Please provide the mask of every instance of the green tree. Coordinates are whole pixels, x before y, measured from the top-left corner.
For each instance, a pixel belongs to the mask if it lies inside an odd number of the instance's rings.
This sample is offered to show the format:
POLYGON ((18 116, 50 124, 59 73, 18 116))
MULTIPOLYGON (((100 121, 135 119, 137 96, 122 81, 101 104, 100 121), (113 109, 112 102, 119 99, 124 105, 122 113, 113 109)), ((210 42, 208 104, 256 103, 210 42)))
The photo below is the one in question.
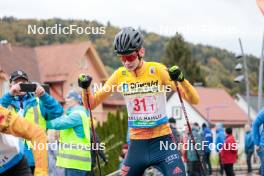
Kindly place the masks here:
POLYGON ((176 35, 170 39, 166 48, 166 52, 165 56, 167 56, 161 60, 166 65, 170 67, 170 66, 177 65, 182 69, 185 74, 185 76, 189 81, 193 83, 196 82, 202 82, 205 86, 205 81, 204 76, 197 61, 198 60, 193 59, 191 53, 188 43, 185 42, 183 36, 178 33, 176 33, 176 35))
MULTIPOLYGON (((205 86, 212 87, 222 87, 232 94, 239 92, 244 94, 245 90, 245 84, 234 84, 233 80, 237 75, 234 68, 238 61, 235 59, 235 54, 227 50, 215 47, 209 45, 195 44, 185 42, 182 36, 178 34, 171 38, 142 30, 144 38, 144 46, 146 50, 146 54, 145 57, 146 61, 152 61, 163 62, 168 66, 179 65, 185 73, 186 78, 192 82, 206 82, 205 86), (215 65, 210 63, 211 58, 214 58, 221 63, 220 68, 215 65)), ((69 35, 61 34, 56 35, 50 34, 28 34, 28 25, 36 25, 40 27, 53 26, 56 24, 60 24, 63 26, 75 25, 83 27, 104 26, 101 22, 85 20, 63 19, 56 18, 43 20, 29 19, 18 19, 14 17, 2 17, 0 20, 0 40, 6 40, 13 45, 35 46, 86 41, 89 40, 94 44, 105 66, 107 66, 107 70, 111 73, 121 65, 119 58, 113 54, 113 42, 115 34, 121 29, 108 22, 105 26, 106 33, 103 35, 88 35, 84 34, 80 35, 76 34, 69 35)), ((249 72, 249 77, 251 94, 257 94, 258 84, 258 69, 259 61, 255 56, 247 55, 247 61, 249 72)))

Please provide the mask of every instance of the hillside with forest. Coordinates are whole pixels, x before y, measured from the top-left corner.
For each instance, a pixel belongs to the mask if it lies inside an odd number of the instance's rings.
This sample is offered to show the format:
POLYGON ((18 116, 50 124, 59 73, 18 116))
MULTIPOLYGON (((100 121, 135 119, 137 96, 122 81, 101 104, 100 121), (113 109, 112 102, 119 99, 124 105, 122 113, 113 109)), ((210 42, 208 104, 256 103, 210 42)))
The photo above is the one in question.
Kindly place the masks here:
MULTIPOLYGON (((243 73, 236 73, 234 67, 239 61, 235 58, 235 54, 229 51, 215 47, 198 44, 193 44, 185 41, 183 36, 177 33, 172 37, 166 37, 140 29, 145 37, 145 41, 144 46, 146 50, 146 60, 156 61, 161 62, 168 66, 176 64, 183 68, 187 79, 190 79, 191 83, 198 82, 202 82, 203 85, 209 87, 223 87, 232 95, 238 92, 243 93, 245 92, 245 88, 244 83, 238 84, 233 81, 236 76, 243 73)), ((48 45, 62 43, 67 43, 79 41, 85 41, 89 40, 94 44, 109 72, 110 73, 121 65, 120 61, 113 53, 113 42, 114 36, 120 29, 109 22, 105 25, 97 21, 64 19, 57 19, 59 18, 41 20, 31 19, 17 19, 13 17, 4 17, 0 19, 0 40, 6 40, 15 45, 20 45, 33 47, 43 45, 48 45), (67 34, 28 34, 28 25, 44 26, 53 26, 56 24, 61 24, 61 26, 77 25, 83 27, 91 26, 92 27, 105 27, 105 34, 90 35, 84 34, 81 35, 77 34, 65 35, 67 34)), ((257 58, 251 55, 247 56, 247 60, 249 71, 249 75, 251 94, 257 94, 258 72, 258 67, 259 63, 257 58)))

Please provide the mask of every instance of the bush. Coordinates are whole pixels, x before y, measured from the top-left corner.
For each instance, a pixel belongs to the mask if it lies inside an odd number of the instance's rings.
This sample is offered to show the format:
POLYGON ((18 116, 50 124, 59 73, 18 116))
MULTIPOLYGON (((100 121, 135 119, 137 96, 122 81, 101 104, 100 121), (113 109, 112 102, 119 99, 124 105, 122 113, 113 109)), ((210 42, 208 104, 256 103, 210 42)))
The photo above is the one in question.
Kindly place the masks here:
MULTIPOLYGON (((105 143, 106 148, 104 152, 105 152, 106 155, 108 160, 108 164, 105 166, 103 161, 100 161, 102 175, 106 175, 115 171, 118 170, 119 164, 119 156, 121 153, 121 148, 122 144, 126 143, 127 127, 127 112, 125 111, 120 112, 118 110, 116 114, 109 113, 108 116, 107 121, 97 126, 96 131, 99 136, 101 140, 101 142, 105 143)), ((98 169, 96 167, 96 175, 99 175, 98 169)))

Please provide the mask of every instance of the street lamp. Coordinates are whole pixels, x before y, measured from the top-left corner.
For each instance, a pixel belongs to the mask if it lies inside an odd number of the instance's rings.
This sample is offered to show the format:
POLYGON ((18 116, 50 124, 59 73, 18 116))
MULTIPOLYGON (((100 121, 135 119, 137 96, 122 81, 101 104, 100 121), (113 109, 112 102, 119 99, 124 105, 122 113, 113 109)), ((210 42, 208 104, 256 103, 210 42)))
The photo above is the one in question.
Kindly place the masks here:
POLYGON ((239 63, 235 66, 235 70, 239 72, 243 69, 243 65, 240 63, 239 63))
POLYGON ((241 83, 244 79, 244 75, 241 75, 237 76, 234 80, 234 82, 239 83, 241 83))
POLYGON ((263 68, 264 52, 264 33, 263 35, 262 46, 261 55, 259 69, 259 75, 258 90, 258 112, 261 108, 262 102, 262 91, 263 75, 263 68))
POLYGON ((242 69, 244 70, 244 74, 242 75, 237 76, 234 80, 234 82, 239 83, 240 83, 244 80, 245 80, 246 90, 246 99, 248 106, 248 117, 249 121, 251 121, 250 118, 250 90, 249 85, 248 70, 246 60, 246 56, 245 56, 241 40, 239 37, 239 43, 241 51, 241 55, 236 56, 237 60, 238 59, 242 58, 243 60, 243 65, 240 63, 237 64, 235 68, 236 71, 241 71, 242 69))

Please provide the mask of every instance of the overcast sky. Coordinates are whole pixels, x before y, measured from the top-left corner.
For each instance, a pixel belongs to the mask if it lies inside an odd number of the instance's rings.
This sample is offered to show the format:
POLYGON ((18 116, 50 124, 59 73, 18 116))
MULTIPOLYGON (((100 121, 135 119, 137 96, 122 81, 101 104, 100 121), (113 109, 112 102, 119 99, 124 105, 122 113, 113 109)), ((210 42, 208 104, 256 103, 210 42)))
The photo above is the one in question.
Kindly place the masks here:
POLYGON ((43 19, 57 17, 65 19, 79 19, 96 20, 105 24, 109 21, 114 25, 120 27, 124 27, 128 26, 139 27, 148 31, 152 31, 164 35, 169 36, 173 35, 177 31, 183 34, 186 40, 193 43, 209 44, 215 46, 227 49, 236 53, 240 53, 238 41, 238 37, 242 37, 245 53, 253 54, 259 57, 261 52, 262 38, 264 30, 264 18, 258 8, 255 0, 153 0, 104 0, 73 0, 75 1, 64 0, 0 0, 0 17, 7 16, 13 16, 19 18, 34 18, 43 19))

